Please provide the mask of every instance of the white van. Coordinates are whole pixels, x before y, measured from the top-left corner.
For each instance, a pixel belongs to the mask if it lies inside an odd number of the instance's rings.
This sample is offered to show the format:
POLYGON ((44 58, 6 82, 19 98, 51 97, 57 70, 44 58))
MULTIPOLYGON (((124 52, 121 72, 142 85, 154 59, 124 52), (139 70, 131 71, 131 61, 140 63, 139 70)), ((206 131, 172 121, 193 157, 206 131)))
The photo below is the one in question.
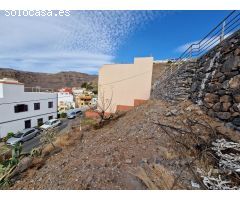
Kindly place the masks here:
POLYGON ((81 109, 77 108, 76 109, 72 109, 67 112, 67 118, 69 119, 73 119, 77 117, 78 116, 82 115, 82 113, 81 109))

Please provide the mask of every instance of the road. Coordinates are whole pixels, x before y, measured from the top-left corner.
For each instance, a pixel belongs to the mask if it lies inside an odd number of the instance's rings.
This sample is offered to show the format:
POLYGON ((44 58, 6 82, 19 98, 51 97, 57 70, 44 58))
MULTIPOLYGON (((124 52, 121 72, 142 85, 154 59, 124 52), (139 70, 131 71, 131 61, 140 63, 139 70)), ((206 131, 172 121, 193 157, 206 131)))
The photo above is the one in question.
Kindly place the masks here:
MULTIPOLYGON (((40 142, 41 135, 39 135, 30 140, 24 143, 23 144, 23 148, 22 153, 30 153, 32 149, 40 146, 41 144, 41 140, 40 142)), ((69 129, 70 129, 71 125, 75 123, 80 119, 78 118, 74 119, 70 119, 72 120, 66 119, 61 120, 62 122, 62 124, 60 126, 56 127, 58 135, 59 134, 61 134, 65 132, 69 129)))

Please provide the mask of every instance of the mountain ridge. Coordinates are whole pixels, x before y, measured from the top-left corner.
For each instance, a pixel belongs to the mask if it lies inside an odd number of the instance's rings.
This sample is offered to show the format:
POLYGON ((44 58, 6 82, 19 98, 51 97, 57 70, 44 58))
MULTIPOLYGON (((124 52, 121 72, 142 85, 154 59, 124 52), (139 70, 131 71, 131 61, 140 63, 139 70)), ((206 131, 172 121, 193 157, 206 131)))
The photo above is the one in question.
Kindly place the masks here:
POLYGON ((85 73, 72 71, 63 71, 55 73, 34 72, 18 70, 10 68, 0 68, 0 79, 3 78, 13 78, 19 81, 20 82, 24 83, 25 87, 34 87, 38 86, 44 88, 58 89, 64 87, 80 87, 83 82, 92 82, 93 84, 97 84, 98 75, 90 75, 85 73))

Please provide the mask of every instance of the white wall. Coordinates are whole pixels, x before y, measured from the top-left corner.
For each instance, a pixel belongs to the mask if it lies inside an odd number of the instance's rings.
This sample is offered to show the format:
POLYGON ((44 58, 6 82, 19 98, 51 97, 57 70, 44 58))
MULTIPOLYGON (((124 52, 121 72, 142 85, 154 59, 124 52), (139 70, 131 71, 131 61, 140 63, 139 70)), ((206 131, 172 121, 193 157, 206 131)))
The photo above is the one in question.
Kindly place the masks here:
POLYGON ((16 85, 12 84, 0 83, 0 94, 3 93, 3 97, 0 96, 0 138, 4 137, 8 132, 16 132, 25 128, 25 120, 31 119, 31 127, 37 126, 37 119, 42 118, 44 122, 47 121, 49 116, 53 116, 53 118, 57 118, 57 94, 53 93, 31 92, 24 92, 24 86, 16 84, 16 85), (14 106, 18 104, 24 104, 28 105, 28 111, 24 112, 16 113, 14 111, 14 106), (40 110, 34 110, 34 103, 40 103, 40 110), (48 108, 48 102, 53 102, 53 108, 48 108))
POLYGON ((73 95, 69 93, 65 92, 59 92, 57 93, 58 97, 58 103, 62 102, 60 101, 68 103, 73 103, 74 102, 73 99, 73 95))
POLYGON ((48 117, 51 116, 53 116, 53 118, 57 118, 57 114, 56 112, 51 114, 46 115, 42 115, 35 117, 28 118, 21 120, 14 121, 9 123, 1 124, 0 125, 0 138, 5 137, 8 132, 12 132, 16 133, 16 132, 24 129, 25 127, 25 121, 27 120, 31 120, 31 127, 34 127, 38 125, 37 121, 39 118, 43 118, 43 122, 44 122, 48 121, 48 117))

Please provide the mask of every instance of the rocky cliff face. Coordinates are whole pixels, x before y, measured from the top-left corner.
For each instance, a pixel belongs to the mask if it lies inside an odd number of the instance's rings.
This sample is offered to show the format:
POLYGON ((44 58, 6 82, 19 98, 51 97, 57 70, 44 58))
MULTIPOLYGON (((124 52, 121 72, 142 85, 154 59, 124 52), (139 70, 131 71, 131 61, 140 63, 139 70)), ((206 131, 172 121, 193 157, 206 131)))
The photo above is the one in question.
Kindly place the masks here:
POLYGON ((97 84, 97 76, 95 75, 90 75, 82 73, 76 72, 62 72, 54 74, 46 73, 41 73, 29 72, 21 71, 10 69, 0 68, 0 79, 3 78, 12 78, 16 79, 20 82, 24 83, 26 87, 34 87, 39 86, 43 88, 47 88, 58 89, 64 87, 79 87, 84 82, 93 82, 97 84))

